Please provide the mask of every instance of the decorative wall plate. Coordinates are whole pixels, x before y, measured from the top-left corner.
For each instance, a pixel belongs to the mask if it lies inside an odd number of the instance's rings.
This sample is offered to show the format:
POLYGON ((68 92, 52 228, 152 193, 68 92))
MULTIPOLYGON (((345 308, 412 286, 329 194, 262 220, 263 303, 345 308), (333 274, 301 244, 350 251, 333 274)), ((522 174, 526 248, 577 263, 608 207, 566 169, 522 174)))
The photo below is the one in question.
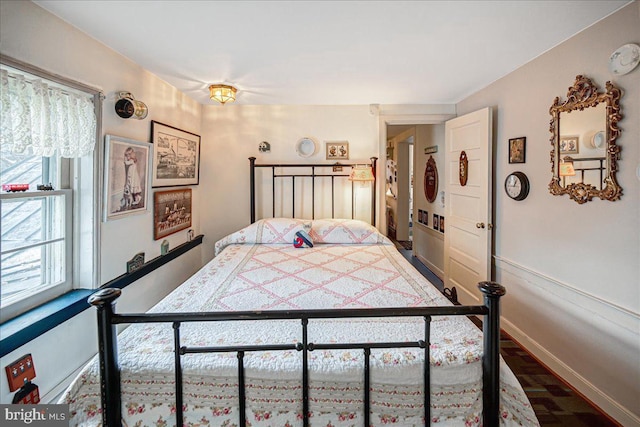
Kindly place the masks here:
POLYGON ((296 150, 297 154, 301 157, 310 157, 315 153, 316 149, 316 144, 311 138, 305 137, 299 140, 296 145, 296 150))
POLYGON ((425 170, 424 181, 424 186, 425 196, 428 202, 432 203, 435 201, 438 190, 438 173, 435 159, 431 155, 427 162, 425 170))
POLYGON ((609 62, 609 68, 612 73, 616 75, 624 75, 632 71, 640 62, 640 46, 633 44, 626 44, 617 49, 611 56, 609 62))

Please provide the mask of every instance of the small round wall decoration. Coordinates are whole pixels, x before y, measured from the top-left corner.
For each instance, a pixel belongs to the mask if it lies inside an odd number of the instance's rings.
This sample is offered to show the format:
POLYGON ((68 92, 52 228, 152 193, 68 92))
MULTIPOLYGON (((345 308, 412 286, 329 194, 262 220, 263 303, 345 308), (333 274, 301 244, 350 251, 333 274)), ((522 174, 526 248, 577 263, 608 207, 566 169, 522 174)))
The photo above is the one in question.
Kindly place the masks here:
POLYGON ((431 155, 427 162, 425 171, 424 180, 424 189, 426 198, 428 202, 432 203, 435 201, 438 190, 438 174, 435 160, 431 155))
POLYGON ((459 159, 459 181, 461 186, 466 186, 468 177, 468 159, 465 151, 461 151, 459 159))

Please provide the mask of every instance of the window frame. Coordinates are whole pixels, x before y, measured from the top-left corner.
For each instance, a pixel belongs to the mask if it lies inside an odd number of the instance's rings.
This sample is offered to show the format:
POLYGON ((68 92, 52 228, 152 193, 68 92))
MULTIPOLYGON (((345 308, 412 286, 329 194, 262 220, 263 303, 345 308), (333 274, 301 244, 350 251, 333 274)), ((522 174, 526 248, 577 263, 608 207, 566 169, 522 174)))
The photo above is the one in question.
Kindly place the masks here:
MULTIPOLYGON (((70 228, 65 230, 65 237, 70 236, 71 253, 67 252, 68 260, 65 273, 71 278, 65 287, 53 286, 2 309, 0 316, 0 324, 76 289, 94 289, 99 286, 100 268, 100 213, 102 209, 102 203, 100 195, 102 170, 101 166, 102 156, 101 138, 102 132, 102 104, 105 98, 101 90, 55 74, 5 55, 0 55, 0 64, 44 79, 77 91, 83 92, 92 97, 96 119, 95 147, 92 155, 73 159, 61 158, 59 166, 60 191, 70 193, 65 198, 71 199, 71 211, 65 211, 65 215, 72 218, 70 228), (86 256, 89 251, 91 256, 86 256)), ((50 192, 36 192, 28 192, 25 196, 36 197, 50 192)), ((65 202, 68 208, 69 203, 65 202)))

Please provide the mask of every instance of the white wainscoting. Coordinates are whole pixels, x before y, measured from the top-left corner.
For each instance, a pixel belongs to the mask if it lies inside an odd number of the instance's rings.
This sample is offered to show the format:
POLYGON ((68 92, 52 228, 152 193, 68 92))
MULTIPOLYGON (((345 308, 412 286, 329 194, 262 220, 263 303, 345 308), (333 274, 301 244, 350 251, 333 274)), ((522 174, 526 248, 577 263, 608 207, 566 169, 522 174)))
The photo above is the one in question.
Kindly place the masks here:
POLYGON ((507 288, 507 295, 503 298, 502 311, 502 328, 544 364, 617 421, 626 426, 640 426, 640 409, 637 405, 640 389, 640 315, 610 302, 603 298, 580 290, 576 285, 564 283, 502 257, 495 257, 496 271, 496 280, 507 288), (620 396, 626 396, 626 400, 622 402, 620 396), (615 400, 612 395, 619 396, 615 400))

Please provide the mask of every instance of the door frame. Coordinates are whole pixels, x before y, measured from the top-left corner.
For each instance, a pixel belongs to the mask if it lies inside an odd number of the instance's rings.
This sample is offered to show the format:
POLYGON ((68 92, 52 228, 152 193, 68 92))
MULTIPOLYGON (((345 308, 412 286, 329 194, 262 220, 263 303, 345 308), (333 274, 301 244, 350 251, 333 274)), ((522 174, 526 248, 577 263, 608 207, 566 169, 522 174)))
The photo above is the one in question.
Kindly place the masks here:
MULTIPOLYGON (((383 109, 379 113, 378 121, 379 131, 379 154, 378 167, 376 171, 376 182, 381 183, 385 182, 385 167, 387 158, 386 154, 387 128, 388 125, 410 125, 433 124, 442 124, 448 120, 456 117, 455 110, 455 106, 450 106, 454 108, 444 108, 450 112, 435 114, 408 112, 406 113, 390 111, 386 114, 383 109)), ((378 184, 377 193, 377 200, 379 201, 376 207, 376 211, 377 224, 374 224, 380 232, 386 235, 387 225, 385 211, 385 185, 378 184)), ((414 185, 414 193, 416 187, 414 185)))

